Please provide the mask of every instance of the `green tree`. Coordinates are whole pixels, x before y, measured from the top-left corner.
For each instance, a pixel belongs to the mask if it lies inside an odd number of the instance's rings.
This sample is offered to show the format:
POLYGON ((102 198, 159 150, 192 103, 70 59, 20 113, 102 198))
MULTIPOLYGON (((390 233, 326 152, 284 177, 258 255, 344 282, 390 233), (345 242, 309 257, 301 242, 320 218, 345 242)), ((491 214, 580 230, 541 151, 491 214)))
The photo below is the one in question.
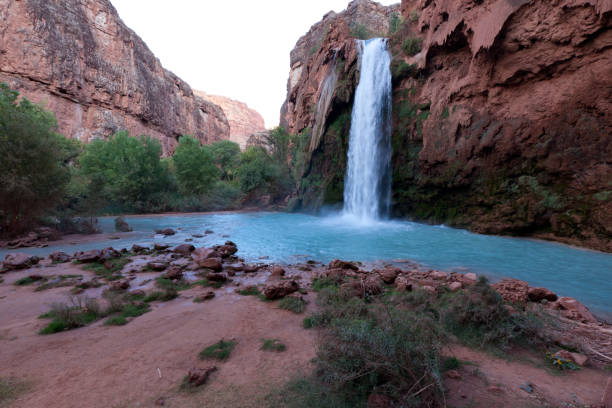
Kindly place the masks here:
POLYGON ((201 146, 198 140, 191 136, 182 136, 179 140, 179 144, 173 157, 175 172, 180 191, 184 193, 197 195, 207 193, 215 182, 219 177, 219 170, 215 166, 211 152, 207 146, 201 146))
POLYGON ((130 137, 128 131, 120 131, 111 137, 108 141, 100 139, 95 140, 88 144, 79 160, 82 173, 88 178, 88 185, 86 189, 89 199, 93 200, 92 205, 98 206, 101 196, 120 205, 123 210, 147 211, 160 193, 167 191, 171 183, 171 176, 167 163, 160 161, 162 150, 160 142, 147 136, 142 136, 138 138, 130 137))
POLYGON ((241 190, 245 193, 250 193, 256 191, 262 194, 274 189, 275 185, 282 178, 280 166, 276 165, 270 156, 264 148, 251 146, 241 155, 240 164, 237 170, 237 174, 241 190))
POLYGON ((212 143, 210 146, 210 151, 213 157, 214 162, 221 171, 221 178, 224 180, 233 180, 236 168, 238 166, 241 152, 238 144, 229 140, 223 140, 212 143))
POLYGON ((0 86, 0 222, 3 233, 19 233, 31 225, 36 218, 55 208, 64 197, 65 189, 70 179, 69 164, 78 152, 78 142, 68 140, 56 132, 57 126, 54 115, 24 98, 18 101, 18 92, 12 90, 3 82, 0 86))

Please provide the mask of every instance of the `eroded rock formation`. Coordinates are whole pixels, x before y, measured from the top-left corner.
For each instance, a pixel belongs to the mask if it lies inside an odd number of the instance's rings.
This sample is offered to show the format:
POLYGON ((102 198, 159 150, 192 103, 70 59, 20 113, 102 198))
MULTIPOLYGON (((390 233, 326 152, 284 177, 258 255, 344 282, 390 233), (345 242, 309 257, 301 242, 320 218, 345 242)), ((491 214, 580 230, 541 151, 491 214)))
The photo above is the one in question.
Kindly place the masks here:
POLYGON ((245 103, 234 100, 227 97, 207 94, 205 92, 195 90, 195 94, 210 102, 214 103, 222 108, 229 122, 230 128, 230 140, 239 144, 243 151, 247 146, 249 138, 254 134, 266 131, 265 123, 263 117, 256 111, 248 107, 245 103))
MULTIPOLYGON (((389 41, 393 59, 393 214, 468 227, 479 232, 539 236, 612 252, 612 2, 608 0, 471 0, 451 1, 404 0, 401 5, 402 23, 389 41)), ((300 206, 310 208, 341 201, 352 96, 356 83, 354 70, 340 70, 324 125, 315 124, 316 105, 334 57, 351 48, 351 33, 342 19, 325 17, 330 33, 342 33, 333 41, 328 34, 317 52, 291 72, 288 101, 280 116, 289 131, 305 134, 310 142, 299 192, 300 206), (312 136, 317 125, 324 129, 319 143, 312 136)), ((317 38, 317 25, 298 43, 295 53, 303 56, 304 46, 317 38)))
POLYGON ((173 152, 180 134, 192 134, 204 143, 229 138, 229 124, 221 108, 194 95, 189 85, 164 68, 142 40, 122 22, 109 0, 0 0, 0 82, 6 82, 26 97, 45 106, 56 114, 60 133, 84 141, 106 137, 121 129, 128 129, 132 135, 147 134, 161 141, 165 154, 173 152))

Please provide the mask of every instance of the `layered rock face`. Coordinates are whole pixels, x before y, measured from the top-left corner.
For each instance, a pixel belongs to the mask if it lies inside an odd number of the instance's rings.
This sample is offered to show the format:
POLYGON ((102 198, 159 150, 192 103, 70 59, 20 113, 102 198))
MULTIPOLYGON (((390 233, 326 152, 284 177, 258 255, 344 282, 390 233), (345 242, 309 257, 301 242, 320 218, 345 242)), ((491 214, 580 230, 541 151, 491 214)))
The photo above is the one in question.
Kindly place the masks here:
POLYGON ((172 153, 181 134, 192 134, 203 143, 229 138, 229 124, 222 109, 218 106, 195 96, 189 85, 164 68, 142 40, 122 22, 109 0, 0 0, 0 81, 5 82, 32 101, 40 103, 57 115, 60 134, 86 142, 95 138, 103 138, 125 128, 133 135, 147 134, 161 141, 165 154, 172 153))
POLYGON ((230 140, 239 144, 242 150, 246 149, 249 139, 252 135, 266 130, 264 119, 258 112, 250 108, 244 103, 223 96, 209 95, 202 91, 194 90, 195 94, 200 97, 221 107, 223 110, 229 122, 230 128, 230 140))
MULTIPOLYGON (((401 4, 402 24, 390 37, 389 45, 393 58, 393 206, 395 215, 466 227, 479 232, 539 236, 612 252, 612 2, 605 0, 479 0, 444 1, 406 0, 401 4)), ((305 182, 299 188, 301 207, 310 208, 340 200, 350 116, 337 123, 350 109, 340 103, 348 99, 350 105, 356 82, 349 70, 348 75, 340 71, 325 123, 321 141, 305 165, 305 182), (338 165, 325 167, 329 161, 338 165)), ((317 97, 324 85, 314 80, 307 82, 301 77, 290 90, 287 106, 303 107, 283 110, 284 125, 293 132, 313 133, 315 122, 306 105, 298 103, 300 95, 317 97)), ((309 62, 303 72, 312 79, 331 65, 326 60, 321 69, 309 62)), ((337 44, 325 42, 317 54, 335 55, 337 44)), ((332 31, 339 31, 345 22, 335 20, 332 31)))

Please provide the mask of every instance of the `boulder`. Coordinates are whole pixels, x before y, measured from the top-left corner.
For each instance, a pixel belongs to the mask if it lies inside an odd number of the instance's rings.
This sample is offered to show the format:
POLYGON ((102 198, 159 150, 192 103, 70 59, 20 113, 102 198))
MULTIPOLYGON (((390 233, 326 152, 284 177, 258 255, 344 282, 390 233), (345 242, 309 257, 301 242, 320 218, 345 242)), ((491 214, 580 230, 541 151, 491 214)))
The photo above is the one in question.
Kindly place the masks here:
POLYGON ((277 265, 276 265, 271 268, 271 276, 273 276, 280 277, 285 275, 285 270, 281 267, 277 265))
POLYGON ((353 263, 336 259, 332 261, 331 261, 329 265, 328 264, 328 269, 348 269, 356 271, 360 268, 353 263))
POLYGON ((121 280, 117 281, 113 281, 110 285, 110 290, 113 291, 121 291, 129 289, 130 285, 130 284, 129 280, 121 280))
POLYGON ((75 255, 76 260, 82 263, 89 263, 96 262, 100 260, 102 254, 100 250, 91 250, 84 252, 80 252, 76 254, 75 255))
POLYGON ((149 250, 147 247, 144 247, 140 245, 136 244, 135 243, 132 247, 132 252, 136 253, 138 253, 136 254, 145 252, 149 250))
POLYGON ((165 279, 175 280, 179 280, 183 278, 183 275, 182 268, 175 266, 171 266, 168 270, 164 275, 165 279))
POLYGON ((194 368, 189 371, 186 377, 185 382, 190 386, 194 387, 198 387, 205 384, 211 374, 218 369, 214 366, 202 369, 198 368, 194 368))
POLYGON ((224 268, 229 271, 238 272, 243 271, 245 266, 242 262, 232 264, 228 265, 227 264, 224 268))
POLYGON ((424 285, 426 286, 422 286, 421 289, 428 293, 433 294, 435 295, 437 292, 436 288, 432 286, 428 285, 424 285))
POLYGON ((173 229, 169 228, 165 228, 167 229, 155 230, 156 234, 160 235, 169 236, 175 235, 176 233, 173 229))
POLYGON ((555 293, 545 288, 530 288, 528 291, 528 297, 529 301, 534 302, 541 302, 542 300, 546 300, 552 302, 557 301, 558 297, 555 293))
POLYGON ((363 282, 364 289, 367 294, 372 295, 377 295, 383 292, 383 282, 379 275, 369 275, 363 282))
POLYGON ((223 268, 222 259, 220 258, 203 258, 205 259, 200 259, 196 261, 199 267, 204 268, 211 269, 211 270, 220 272, 223 268))
POLYGON ((111 247, 110 247, 100 251, 100 256, 99 261, 104 261, 112 259, 120 258, 122 255, 120 252, 111 247))
POLYGON ((159 272, 163 271, 167 269, 168 265, 167 263, 161 262, 152 261, 147 263, 148 268, 152 269, 154 271, 159 272))
POLYGON ((209 273, 206 275, 206 279, 212 282, 224 282, 228 280, 228 276, 222 273, 209 273))
POLYGON ((462 288, 462 284, 459 282, 451 282, 448 286, 450 291, 453 292, 455 292, 461 289, 462 288))
POLYGON ((411 291, 412 289, 412 285, 409 281, 405 276, 398 276, 395 280, 395 286, 396 290, 401 292, 404 291, 411 291))
POLYGON ((528 299, 528 293, 529 287, 527 283, 523 281, 516 279, 504 279, 496 284, 491 286, 502 296, 504 300, 510 303, 515 304, 522 305, 526 303, 528 299))
POLYGON ((131 232, 132 230, 129 226, 124 217, 120 216, 121 217, 117 217, 114 221, 115 226, 115 230, 118 232, 131 232))
POLYGON ((232 242, 231 241, 227 241, 224 245, 218 245, 213 247, 221 256, 222 258, 226 258, 231 256, 235 254, 238 250, 237 246, 232 242))
POLYGON ((53 263, 66 263, 71 261, 72 257, 68 254, 64 252, 60 251, 55 251, 50 254, 49 257, 53 263))
POLYGON ((179 254, 186 256, 190 255, 194 250, 195 252, 195 247, 191 244, 181 244, 173 249, 173 252, 179 254))
POLYGON ((398 275, 401 271, 400 269, 396 268, 389 267, 381 271, 377 271, 384 283, 391 284, 393 284, 398 275))
POLYGON ((428 275, 432 278, 430 279, 439 280, 444 280, 448 279, 448 274, 444 272, 435 270, 428 275))
POLYGON ((258 271, 259 267, 259 266, 252 264, 245 264, 243 270, 246 273, 253 273, 258 271))
POLYGON ((573 320, 579 321, 585 323, 597 323, 597 320, 592 314, 587 307, 582 304, 575 299, 568 297, 562 297, 557 300, 555 307, 561 310, 561 314, 566 318, 573 320))
POLYGON ((474 273, 467 273, 463 275, 464 279, 470 282, 471 282, 475 283, 478 279, 476 274, 474 273))
POLYGON ((163 251, 169 248, 170 246, 170 245, 158 243, 155 243, 154 245, 154 249, 157 251, 163 251))
POLYGON ((202 259, 215 258, 221 258, 221 254, 215 250, 211 248, 207 248, 203 247, 204 248, 199 248, 192 252, 191 255, 192 259, 197 262, 202 259))
POLYGON ((213 299, 216 296, 214 292, 212 291, 208 291, 204 293, 204 294, 196 296, 196 299, 200 301, 205 301, 213 299))
POLYGON ((283 281, 266 286, 263 291, 264 296, 269 300, 273 300, 281 298, 286 296, 299 290, 299 286, 297 282, 292 280, 287 281, 283 281))
POLYGON ((14 253, 10 254, 7 254, 3 263, 3 269, 7 271, 12 270, 26 269, 31 267, 39 262, 40 258, 30 255, 22 253, 14 253))

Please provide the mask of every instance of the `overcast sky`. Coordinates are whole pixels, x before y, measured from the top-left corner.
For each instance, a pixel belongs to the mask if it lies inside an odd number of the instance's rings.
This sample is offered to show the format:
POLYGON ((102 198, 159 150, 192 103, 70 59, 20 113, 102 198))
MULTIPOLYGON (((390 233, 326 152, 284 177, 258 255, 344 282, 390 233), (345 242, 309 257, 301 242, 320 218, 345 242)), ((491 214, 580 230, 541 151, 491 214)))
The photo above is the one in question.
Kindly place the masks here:
MULTIPOLYGON (((172 0, 111 0, 123 21, 141 37, 166 68, 170 70, 187 82, 193 88, 212 94, 223 95, 245 102, 263 115, 268 128, 278 125, 280 108, 286 96, 286 86, 289 70, 289 55, 298 39, 304 34, 330 10, 340 11, 346 8, 349 0, 172 0)), ((396 4, 399 0, 378 1, 384 5, 396 4)))

